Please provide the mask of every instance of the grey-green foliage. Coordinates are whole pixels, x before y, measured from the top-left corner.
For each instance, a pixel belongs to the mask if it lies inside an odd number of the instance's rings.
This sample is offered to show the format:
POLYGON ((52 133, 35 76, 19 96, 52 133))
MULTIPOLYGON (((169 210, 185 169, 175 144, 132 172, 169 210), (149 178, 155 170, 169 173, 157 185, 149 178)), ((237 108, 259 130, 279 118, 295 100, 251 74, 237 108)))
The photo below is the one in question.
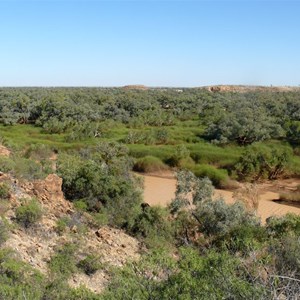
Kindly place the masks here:
POLYGON ((286 134, 287 138, 291 144, 295 145, 299 145, 300 143, 300 121, 291 121, 286 124, 285 123, 286 134))
POLYGON ((253 225, 259 225, 259 221, 255 215, 246 211, 244 205, 237 202, 231 205, 226 204, 223 199, 215 200, 212 199, 214 190, 212 183, 208 178, 197 178, 191 171, 182 171, 177 174, 177 186, 174 200, 170 203, 170 209, 173 214, 188 207, 188 213, 190 217, 196 219, 198 228, 199 231, 207 235, 214 235, 218 234, 223 235, 228 233, 233 228, 242 224, 253 225))
POLYGON ((49 167, 48 160, 44 160, 40 163, 32 159, 27 158, 18 156, 14 156, 10 157, 0 157, 0 171, 7 173, 11 173, 12 174, 19 179, 32 180, 45 178, 51 171, 51 168, 49 167))
POLYGON ((174 213, 180 210, 181 208, 189 206, 192 204, 196 205, 201 202, 211 200, 214 190, 214 188, 211 182, 207 177, 201 178, 196 177, 191 171, 184 170, 177 172, 177 182, 175 196, 170 205, 170 210, 174 213))
POLYGON ((213 122, 209 123, 206 132, 206 136, 213 142, 224 144, 231 142, 235 142, 241 145, 245 145, 250 144, 256 141, 260 141, 284 136, 284 131, 280 124, 276 123, 276 120, 259 104, 255 103, 239 102, 234 101, 229 104, 229 107, 224 107, 222 112, 217 119, 214 119, 213 122))
POLYGON ((199 223, 199 230, 207 235, 222 235, 226 234, 230 232, 230 230, 243 224, 248 226, 251 225, 255 226, 259 225, 259 219, 252 213, 246 211, 244 206, 242 203, 236 202, 231 205, 226 204, 223 199, 218 199, 220 200, 201 202, 199 203, 194 213, 199 223))

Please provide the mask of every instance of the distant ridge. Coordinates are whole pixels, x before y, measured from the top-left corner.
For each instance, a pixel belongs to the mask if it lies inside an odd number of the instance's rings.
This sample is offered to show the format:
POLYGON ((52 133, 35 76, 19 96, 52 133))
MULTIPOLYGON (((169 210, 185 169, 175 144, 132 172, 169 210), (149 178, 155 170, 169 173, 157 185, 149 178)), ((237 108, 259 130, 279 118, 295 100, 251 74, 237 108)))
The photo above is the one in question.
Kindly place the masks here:
POLYGON ((149 88, 147 86, 143 85, 127 85, 123 87, 123 89, 130 90, 148 90, 149 88))
POLYGON ((214 86, 210 86, 198 87, 201 89, 206 89, 212 92, 238 92, 243 93, 241 92, 260 91, 283 92, 300 91, 300 87, 290 86, 266 86, 236 85, 212 85, 214 86))

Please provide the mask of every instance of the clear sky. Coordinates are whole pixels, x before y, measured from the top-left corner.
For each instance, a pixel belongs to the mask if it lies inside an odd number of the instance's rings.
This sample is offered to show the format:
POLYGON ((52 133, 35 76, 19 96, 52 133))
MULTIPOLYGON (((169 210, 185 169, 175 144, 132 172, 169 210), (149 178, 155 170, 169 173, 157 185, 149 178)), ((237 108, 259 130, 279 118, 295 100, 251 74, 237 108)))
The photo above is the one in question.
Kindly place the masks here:
POLYGON ((300 1, 176 1, 71 1, 42 1, 0 0, 0 86, 120 86, 128 84, 143 84, 151 86, 199 86, 217 84, 300 85, 300 1))

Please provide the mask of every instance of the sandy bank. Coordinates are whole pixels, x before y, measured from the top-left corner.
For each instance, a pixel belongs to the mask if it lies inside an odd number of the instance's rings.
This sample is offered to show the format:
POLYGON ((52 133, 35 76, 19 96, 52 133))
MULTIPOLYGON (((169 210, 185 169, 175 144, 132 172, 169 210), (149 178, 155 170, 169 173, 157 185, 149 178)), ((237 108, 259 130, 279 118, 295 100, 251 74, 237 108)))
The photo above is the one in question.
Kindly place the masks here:
MULTIPOLYGON (((295 182, 292 180, 282 180, 269 184, 258 184, 259 194, 259 204, 257 213, 261 217, 263 224, 267 218, 274 215, 279 216, 289 213, 295 213, 300 215, 300 208, 295 207, 274 202, 275 199, 279 199, 279 191, 294 185, 296 184, 300 184, 300 182, 295 182)), ((156 205, 167 206, 175 196, 176 184, 176 179, 171 177, 169 173, 167 176, 154 176, 144 175, 144 201, 151 205, 156 205)), ((215 189, 215 198, 222 196, 227 203, 233 203, 234 201, 232 191, 215 189)))

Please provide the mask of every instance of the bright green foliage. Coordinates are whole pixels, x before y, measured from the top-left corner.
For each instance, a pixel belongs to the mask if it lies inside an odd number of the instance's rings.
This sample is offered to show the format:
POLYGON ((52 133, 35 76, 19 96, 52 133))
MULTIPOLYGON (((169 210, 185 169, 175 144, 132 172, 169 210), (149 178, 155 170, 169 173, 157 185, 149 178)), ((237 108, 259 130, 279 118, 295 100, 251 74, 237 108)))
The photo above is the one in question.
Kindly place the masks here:
POLYGON ((66 281, 61 279, 62 278, 57 278, 51 282, 46 285, 43 296, 42 296, 41 300, 96 300, 100 300, 100 297, 96 295, 85 287, 81 287, 73 289, 70 287, 66 281))
POLYGON ((197 164, 191 169, 196 176, 199 177, 207 177, 211 180, 214 185, 214 186, 218 187, 225 183, 228 179, 228 174, 226 170, 222 169, 218 169, 215 167, 210 165, 204 164, 197 164))
POLYGON ((16 214, 16 221, 20 224, 26 228, 27 228, 34 225, 35 224, 41 219, 42 215, 42 210, 39 203, 34 199, 24 199, 22 205, 17 208, 15 212, 16 214))
POLYGON ((265 242, 269 239, 265 228, 254 222, 250 219, 245 222, 237 224, 235 223, 230 225, 226 233, 221 234, 217 233, 213 238, 212 244, 216 249, 225 248, 231 253, 240 253, 247 257, 252 251, 259 251, 265 246, 265 242))
POLYGON ((183 160, 188 158, 189 156, 190 158, 190 153, 188 149, 187 149, 185 145, 181 144, 181 145, 176 146, 174 150, 173 154, 169 160, 166 162, 172 166, 181 166, 183 160))
POLYGON ((45 283, 44 276, 37 271, 33 268, 18 259, 16 255, 11 250, 7 249, 0 249, 0 299, 10 300, 37 299, 42 299, 43 291, 45 283))
POLYGON ((142 172, 146 173, 163 171, 168 169, 168 168, 159 158, 151 156, 145 156, 145 157, 138 159, 135 163, 133 169, 138 172, 142 172))
POLYGON ((32 180, 45 178, 50 172, 51 171, 49 167, 50 166, 45 163, 44 165, 35 161, 35 160, 17 156, 10 158, 0 156, 0 170, 3 172, 12 174, 19 179, 32 180))

